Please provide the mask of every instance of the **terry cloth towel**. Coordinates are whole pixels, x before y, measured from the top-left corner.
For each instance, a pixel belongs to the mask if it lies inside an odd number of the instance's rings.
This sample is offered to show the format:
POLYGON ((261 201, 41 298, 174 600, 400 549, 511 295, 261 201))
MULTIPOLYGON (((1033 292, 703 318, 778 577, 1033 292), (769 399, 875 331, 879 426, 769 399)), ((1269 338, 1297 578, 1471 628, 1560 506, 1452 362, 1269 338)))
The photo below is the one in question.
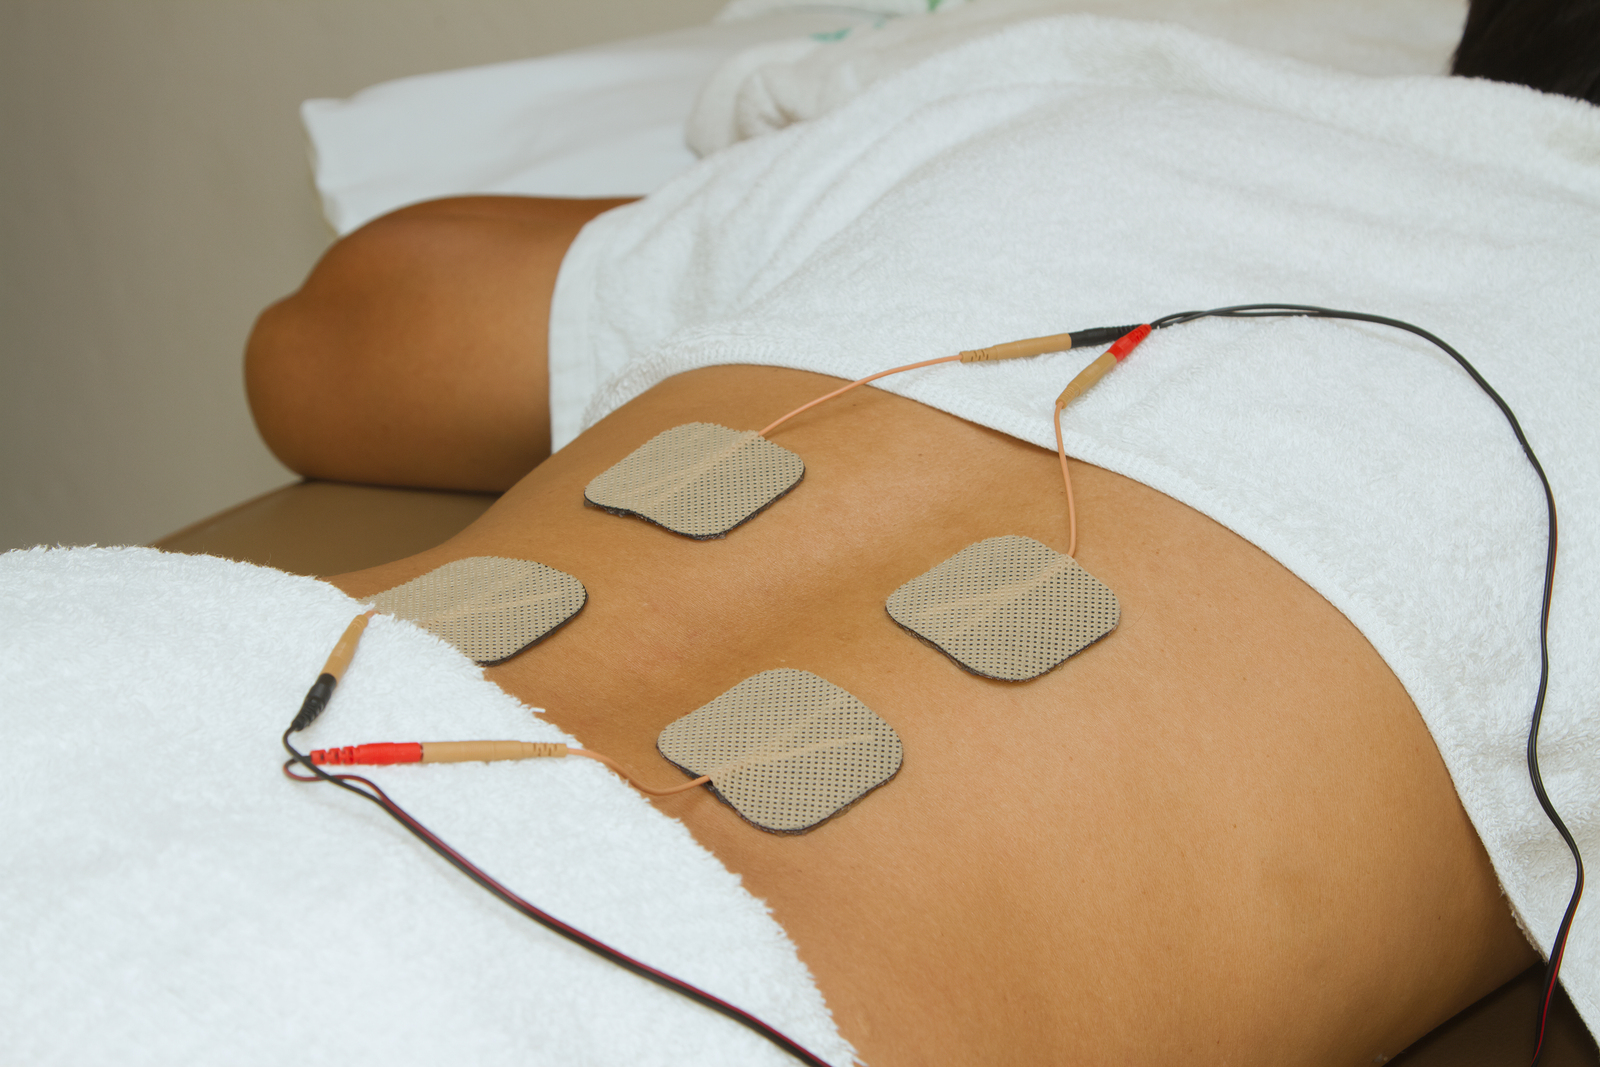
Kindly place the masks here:
MULTIPOLYGON (((1274 0, 1008 0, 971 0, 957 13, 964 0, 926 0, 941 17, 859 25, 840 32, 781 40, 751 47, 720 66, 701 93, 685 132, 689 145, 702 156, 738 141, 827 111, 854 98, 867 85, 957 43, 1008 24, 1047 14, 1079 13, 1173 23, 1249 47, 1361 74, 1445 74, 1466 15, 1463 0, 1274 0)), ((735 2, 719 18, 742 10, 735 2)))
MULTIPOLYGON (((542 929, 469 882, 370 804, 332 787, 287 782, 279 739, 341 631, 363 607, 327 583, 237 563, 137 549, 30 550, 0 555, 0 702, 12 756, 0 809, 8 858, 0 877, 0 1045, 9 1064, 196 1064, 574 1065, 793 1064, 787 1055, 720 1015, 633 975, 542 929)), ((578 928, 750 1011, 836 1065, 853 1060, 791 943, 758 901, 678 824, 592 760, 360 768, 414 816, 515 891, 578 928)), ((409 623, 375 617, 327 711, 300 739, 302 750, 370 741, 481 739, 571 740, 492 684, 463 655, 409 623)))
MULTIPOLYGON (((648 199, 599 217, 584 230, 564 261, 553 311, 552 391, 559 443, 590 422, 673 373, 728 362, 793 367, 854 379, 885 368, 1016 338, 1150 319, 1169 312, 1261 301, 1320 304, 1407 319, 1452 340, 1511 404, 1549 473, 1561 513, 1561 550, 1551 622, 1551 679, 1542 740, 1543 781, 1590 857, 1600 857, 1600 306, 1600 108, 1514 86, 1436 76, 1366 77, 1251 50, 1173 26, 1077 15, 1039 18, 953 42, 820 111, 716 153, 648 199)), ((1205 513, 1265 550, 1344 612, 1383 656, 1420 709, 1521 923, 1547 951, 1572 887, 1572 860, 1535 802, 1522 755, 1540 672, 1535 637, 1546 543, 1545 506, 1534 475, 1497 410, 1447 357, 1418 338, 1382 327, 1314 320, 1212 320, 1159 332, 1066 413, 1065 441, 1071 455, 1143 482, 1205 513)), ((878 382, 884 388, 1051 449, 1051 402, 1095 351, 1018 362, 934 367, 878 382)), ((1590 1028, 1600 1022, 1600 908, 1582 907, 1562 977, 1590 1028)), ((920 20, 919 33, 983 5, 920 20)))

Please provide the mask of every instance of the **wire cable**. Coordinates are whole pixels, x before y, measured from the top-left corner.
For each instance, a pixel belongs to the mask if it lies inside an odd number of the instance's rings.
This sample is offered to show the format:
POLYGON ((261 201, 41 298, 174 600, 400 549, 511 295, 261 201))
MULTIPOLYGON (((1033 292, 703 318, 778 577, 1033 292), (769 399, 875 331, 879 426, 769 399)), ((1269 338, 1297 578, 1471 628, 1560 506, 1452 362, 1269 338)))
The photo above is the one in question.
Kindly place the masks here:
MULTIPOLYGON (((1029 357, 1107 342, 1120 342, 1112 354, 1116 357, 1091 378, 1086 379, 1080 384, 1084 389, 1122 358, 1148 334, 1149 329, 1143 326, 1103 327, 1021 340, 900 366, 869 375, 819 397, 784 415, 759 432, 761 438, 801 413, 862 385, 898 373, 949 362, 981 362, 1029 357), (1137 334, 1137 338, 1128 343, 1130 334, 1137 334)), ((1076 546, 1076 516, 1074 495, 1062 437, 1060 419, 1061 409, 1070 400, 1067 392, 1055 404, 1055 431, 1067 502, 1069 535, 1067 555, 1074 558, 1076 546)))
POLYGON ((777 419, 759 432, 759 436, 764 437, 783 423, 812 408, 860 386, 890 375, 937 364, 960 361, 961 357, 959 354, 918 362, 885 370, 847 384, 801 406, 777 419))
POLYGON ((292 758, 283 764, 283 774, 294 781, 312 783, 324 780, 374 804, 471 880, 514 909, 553 932, 639 976, 693 1000, 743 1025, 809 1067, 830 1067, 822 1059, 755 1016, 699 988, 629 956, 541 910, 477 867, 389 798, 378 785, 358 775, 329 775, 291 744, 288 736, 297 730, 293 725, 283 733, 282 745, 292 758), (310 777, 294 773, 296 763, 313 772, 310 777))
POLYGON ((1053 409, 1053 420, 1056 444, 1066 496, 1069 535, 1066 555, 1075 559, 1077 532, 1074 494, 1064 444, 1061 420, 1063 405, 1057 403, 1053 409))
MULTIPOLYGON (((1068 514, 1069 540, 1066 556, 1075 558, 1077 535, 1075 500, 1064 444, 1061 417, 1066 406, 1089 389, 1121 362, 1148 337, 1152 328, 1148 323, 1127 327, 1109 327, 1063 335, 1083 344, 1080 338, 1109 338, 1114 341, 1109 348, 1076 375, 1058 397, 1053 406, 1053 421, 1057 451, 1063 478, 1068 514)), ((1035 339, 1039 341, 1054 339, 1035 339)))
POLYGON ((1579 847, 1548 796, 1539 765, 1538 742, 1549 679, 1548 633, 1558 541, 1558 524, 1554 494, 1545 472, 1514 413, 1502 397, 1463 355, 1431 332, 1401 320, 1366 313, 1295 304, 1245 304, 1213 309, 1175 313, 1150 322, 1153 330, 1206 318, 1315 317, 1368 322, 1407 331, 1429 342, 1448 354, 1495 404, 1510 427, 1542 486, 1547 508, 1547 542, 1544 578, 1538 628, 1540 673, 1526 744, 1526 759, 1530 781, 1538 803, 1569 849, 1575 866, 1574 888, 1548 958, 1532 1067, 1538 1066, 1543 1051, 1549 1016, 1570 931, 1584 889, 1584 869, 1579 847))
POLYGON ((575 756, 587 757, 603 764, 639 791, 650 796, 665 797, 685 792, 711 781, 710 775, 701 776, 679 786, 657 789, 645 786, 618 762, 602 754, 557 742, 500 741, 410 742, 397 743, 385 742, 311 750, 309 754, 312 763, 319 766, 383 765, 504 761, 575 756))
POLYGON ((601 763, 617 774, 639 791, 650 796, 665 797, 680 794, 694 789, 711 781, 710 775, 704 775, 677 786, 663 789, 656 789, 642 785, 635 776, 622 767, 619 763, 599 753, 579 748, 569 748, 567 754, 586 757, 601 763))

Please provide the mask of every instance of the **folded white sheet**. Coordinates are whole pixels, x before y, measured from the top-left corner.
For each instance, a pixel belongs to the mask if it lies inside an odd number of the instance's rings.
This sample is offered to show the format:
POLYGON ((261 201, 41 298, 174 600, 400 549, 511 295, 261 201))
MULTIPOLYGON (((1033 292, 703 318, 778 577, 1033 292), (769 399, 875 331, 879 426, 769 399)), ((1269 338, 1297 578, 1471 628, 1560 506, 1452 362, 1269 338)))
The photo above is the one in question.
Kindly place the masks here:
MULTIPOLYGON (((34 550, 0 555, 0 709, 13 758, 0 793, 0 833, 9 854, 0 876, 0 1058, 15 1064, 520 1064, 793 1064, 793 1060, 737 1025, 559 939, 473 886, 369 804, 326 785, 297 785, 282 777, 279 738, 343 628, 362 607, 328 584, 242 564, 135 549, 34 550)), ((835 1064, 853 1058, 786 935, 716 859, 598 763, 574 759, 367 769, 403 807, 515 891, 581 929, 752 1012, 835 1064)), ((570 740, 489 682, 460 653, 406 622, 375 618, 325 716, 300 737, 303 749, 386 740, 570 740)))
POLYGON ((684 122, 706 78, 727 58, 758 43, 835 32, 873 20, 870 12, 832 5, 808 10, 785 11, 525 60, 405 78, 373 86, 346 100, 313 99, 302 105, 315 179, 328 221, 340 235, 405 204, 447 196, 477 193, 583 197, 639 196, 651 191, 696 161, 684 140, 684 122))
MULTIPOLYGON (((1259 301, 1323 304, 1409 319, 1455 342, 1515 408, 1553 482, 1562 517, 1542 758, 1545 784, 1592 860, 1600 848, 1600 306, 1600 108, 1514 86, 1433 76, 1367 77, 1261 53, 1172 26, 1077 15, 1024 21, 974 41, 958 33, 908 65, 837 51, 858 69, 886 70, 848 99, 830 98, 840 68, 804 60, 791 99, 824 100, 815 117, 745 140, 711 156, 646 200, 600 217, 579 236, 561 269, 552 324, 552 385, 558 442, 669 374, 717 363, 775 364, 853 379, 887 367, 1014 338, 1149 319, 1167 312, 1259 301)), ((1424 341, 1378 327, 1307 321, 1206 322, 1159 333, 1067 414, 1066 445, 1072 455, 1144 482, 1218 520, 1268 552, 1348 615, 1387 661, 1420 709, 1523 926, 1547 950, 1572 886, 1571 859, 1535 803, 1522 755, 1538 677, 1536 627, 1545 545, 1545 508, 1535 479, 1500 415, 1463 373, 1424 341)), ((1027 362, 929 368, 878 385, 1048 448, 1052 399, 1092 354, 1068 353, 1027 362)), ((1600 1022, 1600 911, 1581 909, 1563 978, 1590 1027, 1600 1022)), ((981 10, 974 6, 881 31, 892 47, 981 10)))

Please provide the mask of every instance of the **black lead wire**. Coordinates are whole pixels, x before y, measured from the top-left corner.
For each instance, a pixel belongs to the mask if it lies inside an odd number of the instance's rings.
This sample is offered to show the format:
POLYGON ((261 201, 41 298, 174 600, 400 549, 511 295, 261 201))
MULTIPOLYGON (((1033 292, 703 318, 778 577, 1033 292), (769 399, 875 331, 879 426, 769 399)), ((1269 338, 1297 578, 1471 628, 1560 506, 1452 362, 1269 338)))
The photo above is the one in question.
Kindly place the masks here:
POLYGON ((479 886, 515 910, 562 937, 639 976, 682 995, 742 1025, 809 1067, 830 1067, 825 1061, 755 1016, 695 986, 629 956, 538 908, 470 862, 388 797, 378 785, 358 775, 330 775, 290 743, 289 736, 302 726, 292 725, 284 734, 281 742, 292 758, 284 763, 283 773, 294 781, 307 782, 327 781, 376 805, 419 840, 479 886), (298 775, 290 769, 297 764, 312 772, 313 777, 298 775))
POLYGON ((1549 680, 1548 632, 1558 540, 1557 512, 1553 492, 1545 472, 1513 411, 1500 395, 1462 354, 1431 332, 1402 320, 1366 313, 1295 304, 1245 304, 1206 310, 1179 312, 1151 321, 1152 331, 1205 318, 1314 317, 1367 322, 1404 330, 1424 339, 1448 354, 1498 407, 1538 477, 1545 496, 1548 517, 1546 561, 1539 624, 1540 675, 1527 739, 1526 754, 1529 778, 1541 808, 1568 847, 1575 866, 1575 885, 1547 961, 1536 1044, 1531 1067, 1537 1067, 1542 1054, 1549 1014, 1568 937, 1584 887, 1584 869, 1579 847, 1549 798, 1542 779, 1538 755, 1538 740, 1549 680))

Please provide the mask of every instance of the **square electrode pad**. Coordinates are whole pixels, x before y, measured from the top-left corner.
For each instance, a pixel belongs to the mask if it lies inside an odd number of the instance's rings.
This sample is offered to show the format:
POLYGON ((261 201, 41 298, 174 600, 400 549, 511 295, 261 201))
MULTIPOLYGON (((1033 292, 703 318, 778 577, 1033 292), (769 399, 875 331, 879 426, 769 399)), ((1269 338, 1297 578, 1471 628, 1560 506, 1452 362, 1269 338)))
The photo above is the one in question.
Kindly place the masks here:
POLYGON ((846 691, 809 672, 786 668, 765 671, 744 681, 702 707, 667 726, 658 737, 658 749, 669 760, 694 776, 709 775, 711 787, 745 819, 770 832, 803 832, 835 814, 895 775, 903 759, 900 739, 892 727, 846 691))
POLYGON ((591 481, 584 492, 586 501, 613 513, 637 515, 677 533, 699 540, 723 536, 789 491, 805 473, 800 457, 751 431, 737 431, 716 424, 692 423, 665 430, 591 481))
POLYGON ((888 614, 903 627, 938 647, 964 668, 981 676, 1017 682, 1042 675, 1116 627, 1121 612, 1115 595, 1074 560, 1029 537, 1007 535, 987 539, 970 546, 896 590, 886 603, 888 614))
POLYGON ((587 595, 583 584, 573 576, 532 561, 495 557, 471 557, 451 562, 365 601, 382 613, 409 620, 448 642, 479 664, 490 664, 510 657, 565 623, 585 605, 587 595))

